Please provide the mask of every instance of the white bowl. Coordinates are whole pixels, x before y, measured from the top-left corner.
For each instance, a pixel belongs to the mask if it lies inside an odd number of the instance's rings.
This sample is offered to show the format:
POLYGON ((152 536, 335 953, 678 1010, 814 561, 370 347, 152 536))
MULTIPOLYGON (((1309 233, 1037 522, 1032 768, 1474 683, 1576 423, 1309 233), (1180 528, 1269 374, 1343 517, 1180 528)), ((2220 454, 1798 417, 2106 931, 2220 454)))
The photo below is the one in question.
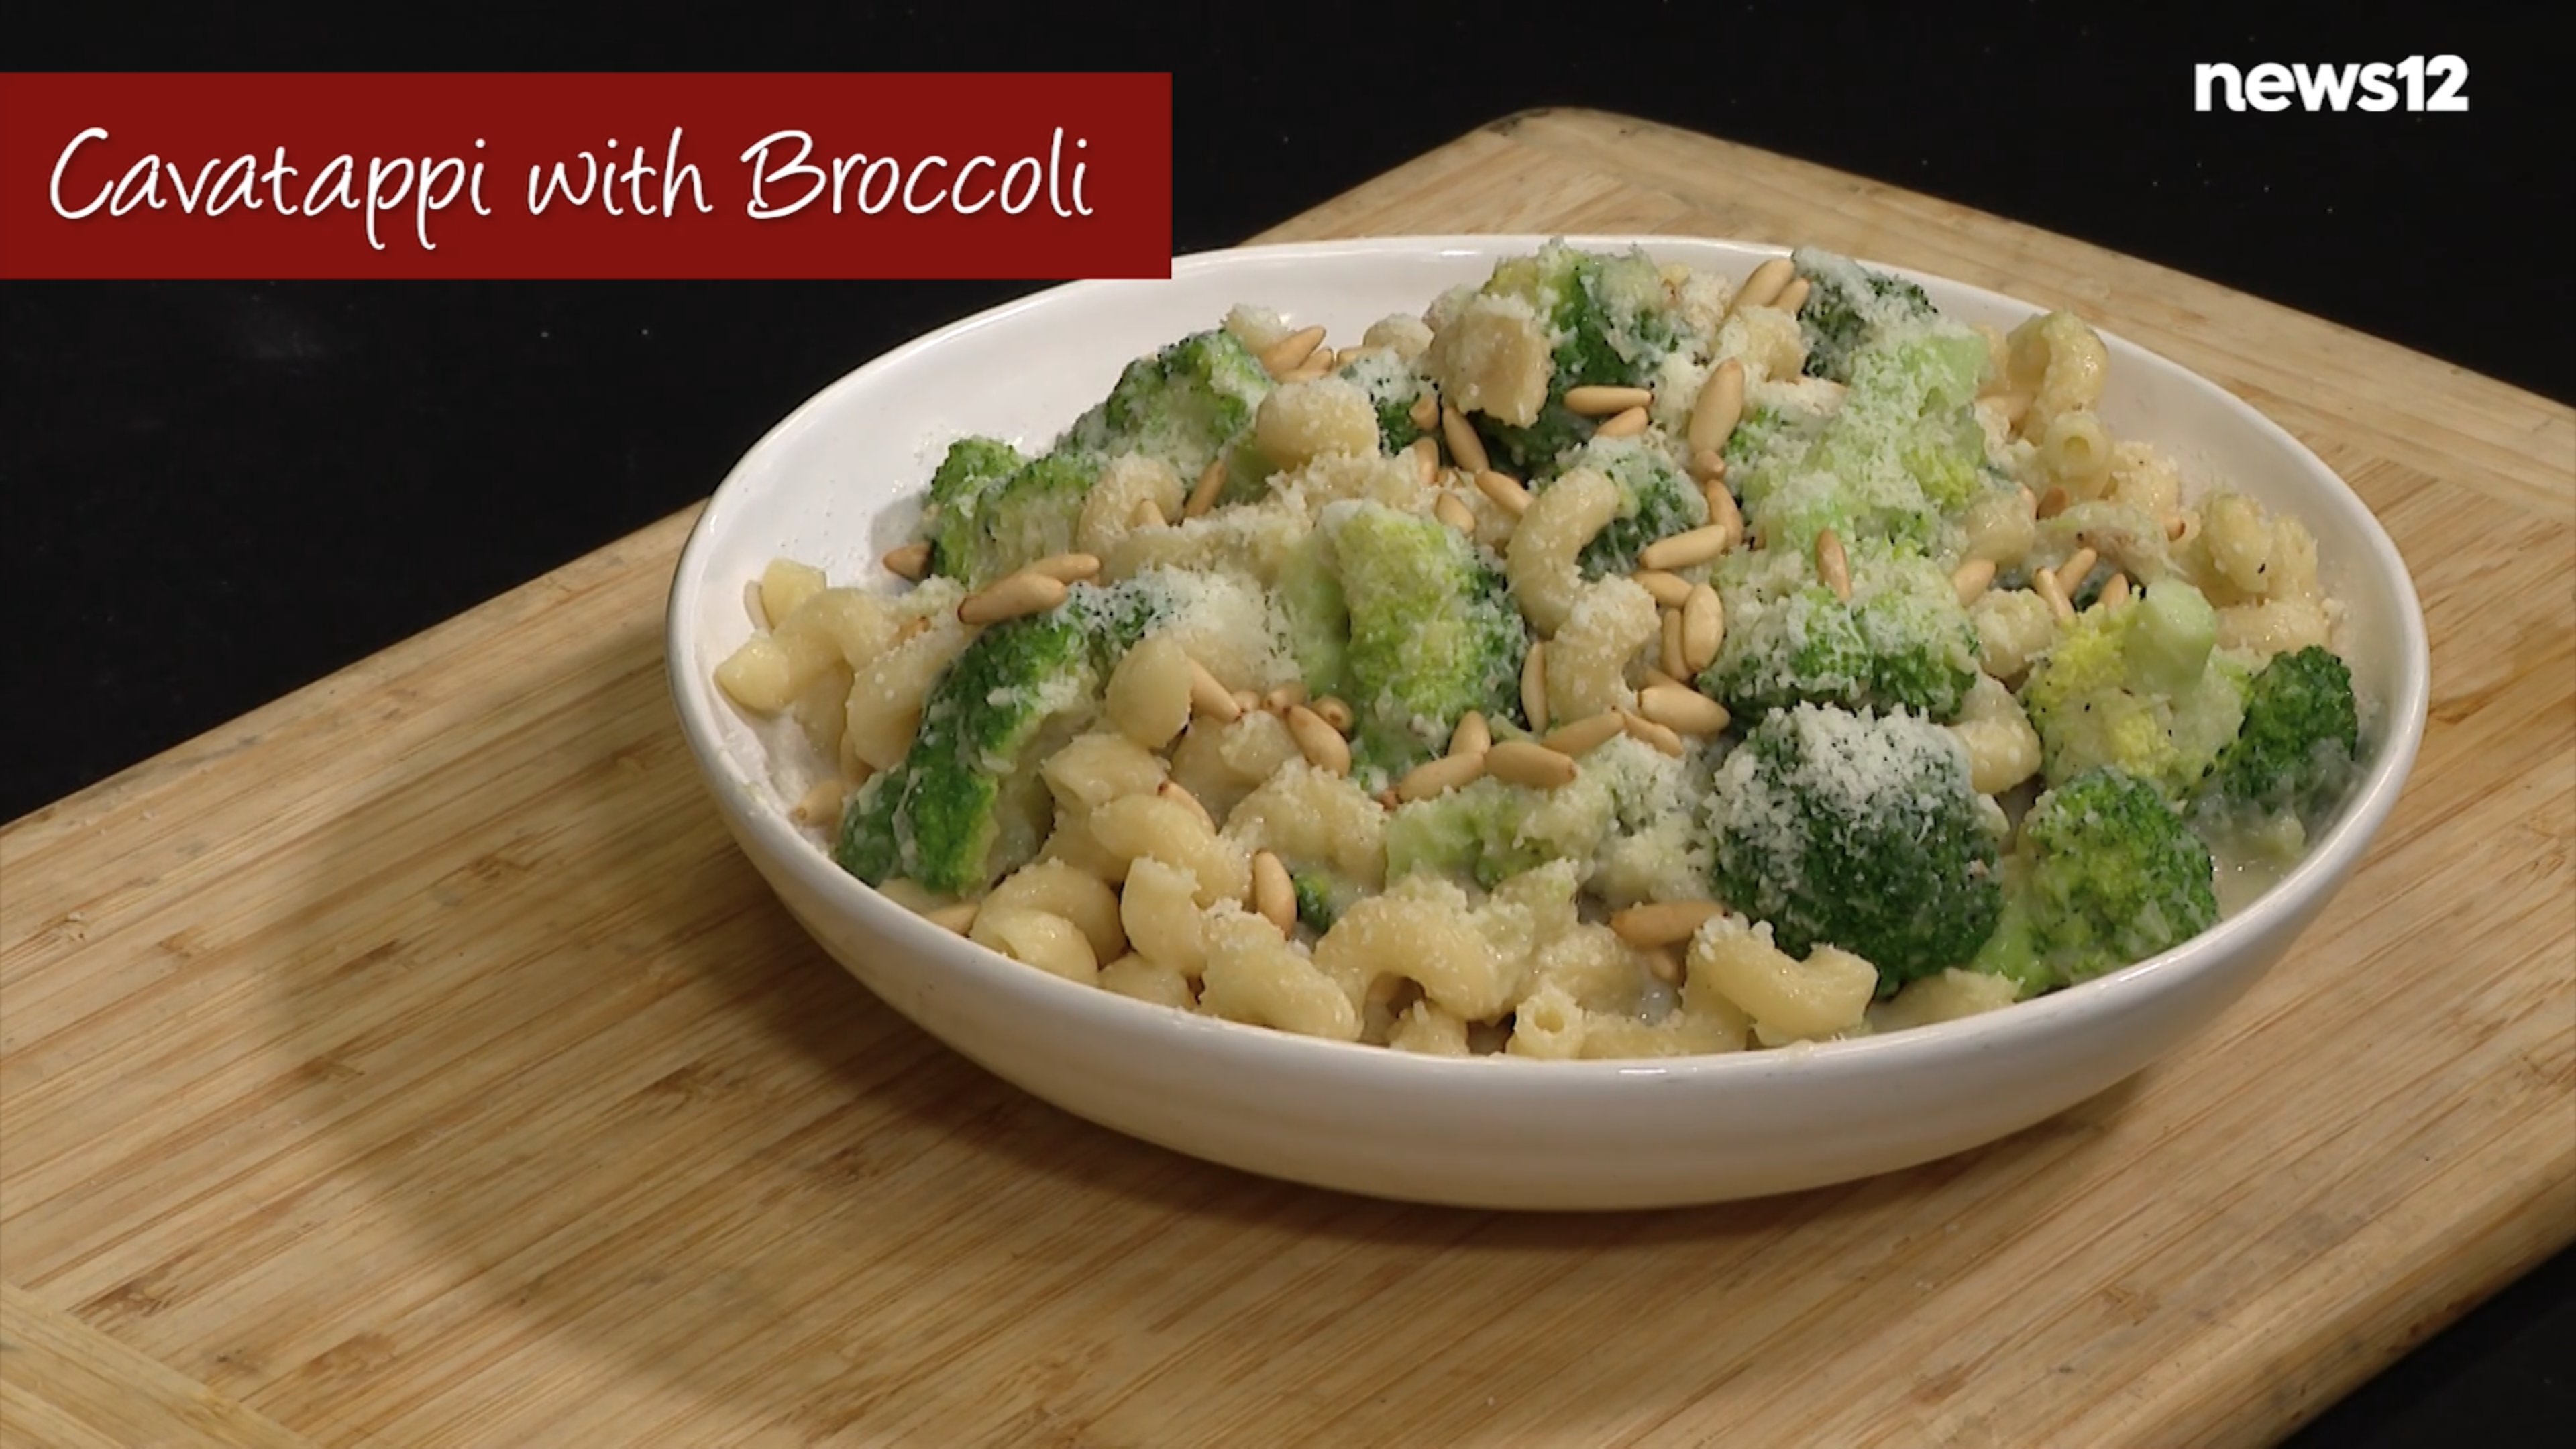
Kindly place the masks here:
MULTIPOLYGON (((835 582, 883 576, 874 560, 905 536, 916 496, 949 440, 984 433, 1041 446, 1107 390, 1124 364, 1253 301, 1346 338, 1546 240, 1492 236, 1348 241, 1249 248, 1176 259, 1170 281, 1073 283, 973 317, 871 361, 802 406, 752 449, 714 494, 679 560, 668 607, 668 668, 680 722, 732 833, 798 921, 869 989, 969 1059, 1071 1113, 1181 1152, 1279 1178, 1390 1198, 1495 1208, 1604 1209, 1692 1204, 1805 1189, 1903 1168, 2005 1137, 2112 1087, 2217 1015, 2271 967, 2347 878, 2396 800, 2422 735, 2430 666, 2420 607, 2399 556, 2369 511, 2324 464, 2277 426, 2220 388, 2115 337, 2104 416, 2116 435, 2152 439, 2180 457, 2188 480, 2218 478, 2307 520, 2348 619, 2342 642, 2362 691, 2381 703, 2358 791, 2297 867, 2261 898, 2194 941, 2095 981, 1978 1017, 1855 1041, 1693 1058, 1615 1062, 1429 1058, 1212 1020, 1068 982, 978 947, 896 906, 844 872, 789 820, 759 732, 711 686, 711 672, 748 634, 743 587, 780 555, 824 566, 835 582)), ((1778 248, 1666 237, 1571 237, 1588 248, 1643 244, 1653 256, 1740 275, 1778 248)), ((2036 309, 1979 289, 1909 272, 1952 317, 2010 325, 2036 309)))

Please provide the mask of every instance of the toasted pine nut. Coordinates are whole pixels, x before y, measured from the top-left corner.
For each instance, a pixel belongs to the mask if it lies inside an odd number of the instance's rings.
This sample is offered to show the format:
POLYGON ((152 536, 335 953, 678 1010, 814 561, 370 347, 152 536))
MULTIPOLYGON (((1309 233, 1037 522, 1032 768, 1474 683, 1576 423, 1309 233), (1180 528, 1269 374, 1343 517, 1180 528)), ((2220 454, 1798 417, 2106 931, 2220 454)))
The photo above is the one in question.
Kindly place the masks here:
POLYGON ((1183 505, 1184 518, 1203 516, 1213 508, 1227 478, 1227 459, 1221 454, 1210 461, 1199 477, 1183 505))
POLYGON ((1543 745, 1527 741, 1508 741, 1495 744, 1483 757, 1488 773, 1508 783, 1532 788, 1553 789, 1572 783, 1577 777, 1576 763, 1572 757, 1543 745))
POLYGON ((1794 276, 1794 266, 1787 257, 1773 257, 1756 266, 1736 293, 1729 310, 1730 314, 1744 307, 1770 305, 1776 301, 1794 276))
POLYGON ((1641 670, 1640 688, 1661 687, 1690 688, 1684 682, 1656 667, 1646 667, 1641 670))
POLYGON ((1664 673, 1670 676, 1687 677, 1694 673, 1689 667, 1686 655, 1686 626, 1682 610, 1667 610, 1662 613, 1658 661, 1664 673))
POLYGON ((1688 470, 1692 477, 1706 487, 1716 485, 1724 479, 1727 465, 1721 451, 1704 448, 1694 448, 1691 453, 1688 470))
POLYGON ((805 823, 832 820, 839 818, 849 787, 847 783, 836 775, 820 779, 807 789, 790 812, 793 819, 805 823))
POLYGON ((2191 529, 2192 519, 2190 515, 2180 510, 2163 515, 2164 529, 2170 541, 2180 541, 2191 529))
POLYGON ((1432 438, 1427 436, 1417 440, 1407 448, 1407 456, 1412 460, 1419 482, 1425 486, 1432 485, 1439 472, 1438 445, 1432 438))
POLYGON ((1321 326, 1311 326, 1290 334, 1259 353, 1258 357, 1265 371, 1277 378, 1303 364, 1325 337, 1326 329, 1321 326))
POLYGON ((1232 695, 1212 673, 1192 658, 1190 695, 1194 712, 1228 724, 1241 718, 1243 712, 1232 695))
POLYGON ((1448 750, 1450 756, 1480 755, 1491 747, 1490 729, 1483 715, 1476 711, 1470 711, 1461 717, 1453 731, 1448 750))
POLYGON ((1354 346, 1340 349, 1332 355, 1332 366, 1336 369, 1346 367, 1372 350, 1365 346, 1354 346))
POLYGON ((1722 599, 1711 585, 1702 583, 1693 587, 1681 611, 1681 653, 1686 675, 1695 676, 1709 667, 1716 659, 1723 642, 1725 622, 1722 599))
POLYGON ((1151 497, 1139 500, 1131 516, 1131 527, 1140 529, 1166 527, 1169 521, 1159 505, 1151 497))
POLYGON ((2117 608, 2130 602, 2129 585, 2124 572, 2115 572, 2104 584, 2097 599, 2097 607, 2117 608))
POLYGON ((757 578, 744 582, 744 601, 747 613, 755 629, 767 631, 771 626, 762 596, 761 583, 757 578))
POLYGON ((1533 641, 1528 648, 1520 677, 1520 697, 1529 726, 1534 731, 1547 728, 1547 708, 1544 666, 1544 643, 1533 641))
POLYGON ((1666 984, 1678 984, 1683 978, 1683 965, 1680 953, 1671 946, 1642 949, 1640 953, 1643 957, 1647 971, 1658 980, 1666 984))
POLYGON ((1159 785, 1155 793, 1163 798, 1172 800, 1190 810, 1212 833, 1216 831, 1217 824, 1206 807, 1193 792, 1175 782, 1167 780, 1159 785))
POLYGON ((1996 571, 1995 563, 1990 559, 1971 559, 1955 570, 1952 579, 1959 601, 1963 607, 1971 604, 1990 587, 1996 571))
POLYGON ((1476 534, 1477 521, 1472 511, 1454 493, 1442 492, 1435 499, 1432 512, 1440 521, 1471 538, 1476 534))
POLYGON ((1625 733, 1669 756, 1678 758, 1686 754, 1686 745, 1678 733, 1669 727, 1649 720, 1634 712, 1623 712, 1622 720, 1625 733))
POLYGON ((1786 286, 1772 305, 1795 316, 1812 290, 1809 281, 1803 277, 1796 277, 1786 286))
POLYGON ((974 902, 964 902, 924 913, 926 919, 961 936, 967 935, 971 929, 978 911, 978 904, 974 902))
POLYGON ((1459 465, 1475 473, 1480 473, 1490 468, 1490 461, 1485 448, 1466 416, 1453 406, 1443 404, 1440 428, 1451 458, 1459 465))
POLYGON ((1643 548, 1638 557, 1639 566, 1647 569, 1674 570, 1713 561, 1731 546, 1730 529, 1724 524, 1711 524, 1659 539, 1643 548))
POLYGON ((1579 757, 1620 734, 1625 727, 1618 711, 1605 711, 1557 728, 1548 733, 1542 741, 1547 748, 1569 757, 1579 757))
POLYGON ((1631 407, 1609 418, 1598 426, 1595 435, 1599 437, 1617 438, 1634 436, 1645 432, 1651 420, 1645 407, 1631 407))
POLYGON ((1486 772, 1486 753, 1479 751, 1473 753, 1451 754, 1416 767, 1397 782, 1393 791, 1400 803, 1431 798, 1474 782, 1486 772))
POLYGON ((1641 569, 1632 576, 1655 600, 1661 608, 1680 608, 1686 603, 1694 585, 1679 575, 1665 570, 1641 569))
POLYGON ((1083 553, 1064 553, 1044 557, 1026 566, 1026 571, 1046 575, 1068 584, 1086 581, 1099 576, 1103 563, 1097 556, 1083 553))
POLYGON ((1831 529, 1819 531, 1815 543, 1816 561, 1820 577, 1841 601, 1848 602, 1853 594, 1847 555, 1839 538, 1831 529))
POLYGON ((1653 401, 1652 391, 1642 387, 1586 385, 1569 388, 1563 399, 1564 406, 1576 415, 1590 417, 1609 417, 1637 408, 1648 408, 1653 401))
POLYGON ((2071 602, 2057 574, 2051 569, 2039 569, 2033 576, 2032 587, 2050 606, 2056 617, 2062 621, 2075 617, 2071 602))
POLYGON ((2034 518, 2041 520, 2052 518, 2065 510, 2071 500, 2064 487, 2052 485, 2038 499, 2034 507, 2034 518))
POLYGON ((1346 777, 1350 769, 1351 759, 1347 740, 1312 709, 1302 705, 1291 707, 1286 717, 1289 733, 1309 763, 1329 774, 1346 777))
POLYGON ((1354 713, 1349 705, 1336 697, 1326 696, 1313 702, 1311 706, 1316 715, 1337 732, 1347 735, 1354 721, 1354 713))
POLYGON ((2098 553, 2090 547, 2081 547, 2071 554, 2058 568, 2057 572, 2061 582, 2078 588, 2098 561, 2098 553))
POLYGON ((1440 404, 1433 394, 1426 392, 1419 396, 1408 411, 1408 419, 1416 429, 1426 433, 1438 425, 1440 416, 1440 404))
POLYGON ((1293 682, 1275 687, 1264 696, 1263 703, 1266 710, 1283 715, 1290 708, 1307 702, 1309 696, 1306 686, 1301 682, 1293 682))
POLYGON ((1608 926, 1624 941, 1641 949, 1674 945, 1691 939, 1706 921, 1725 913, 1723 906, 1715 901, 1674 900, 1646 902, 1617 911, 1610 916, 1608 926))
POLYGON ((1702 488, 1711 525, 1725 529, 1726 549, 1731 551, 1745 536, 1744 517, 1732 492, 1724 483, 1722 474, 1702 488))
POLYGON ((914 542, 894 548, 883 556, 882 563, 891 573, 910 581, 918 581, 928 574, 931 546, 926 542, 914 542))
POLYGON ((1722 732, 1730 722, 1730 715, 1723 705, 1695 690, 1673 685, 1650 685, 1640 691, 1638 713, 1645 719, 1687 735, 1711 736, 1722 732))
POLYGON ((1293 930, 1297 917, 1294 886, 1283 863, 1275 853, 1263 849, 1254 854, 1251 864, 1251 882, 1256 912, 1284 933, 1293 930))
POLYGON ((1063 604, 1069 593, 1064 581, 1042 574, 1022 571, 1010 575, 961 601, 956 614, 961 624, 984 625, 1045 612, 1063 604))
POLYGON ((1387 787, 1379 791, 1372 799, 1384 810, 1392 811, 1399 807, 1403 802, 1395 788, 1387 787))
POLYGON ((1517 518, 1526 512, 1531 502, 1531 494, 1521 483, 1497 471, 1486 469, 1474 473, 1474 485, 1501 509, 1517 518))
POLYGON ((1231 691, 1231 697, 1242 714, 1249 714, 1261 711, 1263 707, 1261 697, 1252 690, 1247 688, 1231 691))
POLYGON ((1319 360, 1312 360, 1280 375, 1277 380, 1282 383, 1313 381, 1324 377, 1330 370, 1330 359, 1328 353, 1319 360))

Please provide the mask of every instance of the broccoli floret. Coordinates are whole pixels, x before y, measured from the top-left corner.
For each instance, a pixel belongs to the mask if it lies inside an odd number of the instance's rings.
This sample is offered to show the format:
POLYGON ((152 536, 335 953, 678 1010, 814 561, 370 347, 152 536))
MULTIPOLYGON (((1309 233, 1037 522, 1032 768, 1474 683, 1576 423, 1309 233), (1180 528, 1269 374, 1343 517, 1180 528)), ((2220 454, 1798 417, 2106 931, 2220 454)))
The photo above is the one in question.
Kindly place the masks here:
POLYGON ((1948 574, 1932 561, 1877 542, 1861 542, 1846 549, 1853 593, 1846 603, 1820 580, 1812 554, 1775 549, 1731 553, 1718 565, 1717 580, 1728 628, 1717 657, 1698 679, 1699 687, 1747 720, 1801 702, 1889 710, 1901 708, 1941 723, 1953 720, 1976 677, 1980 647, 1977 631, 1948 574))
POLYGON ((2004 917, 1973 966, 2015 981, 2024 997, 2083 980, 2159 953, 2209 928, 2217 919, 2213 858, 2153 783, 2112 768, 2090 769, 2042 794, 2025 817, 2013 852, 2006 858, 2004 917))
POLYGON ((2359 747, 2358 711, 2349 668, 2341 658, 2319 645, 2274 656, 2247 685, 2242 724, 2194 793, 2195 818, 2227 824, 2238 830, 2287 817, 2300 821, 2298 840, 2320 812, 2338 800, 2352 772, 2359 747))
POLYGON ((1339 883, 1330 872, 1317 869, 1294 872, 1291 877, 1298 920, 1319 935, 1330 930, 1346 907, 1347 888, 1339 883))
POLYGON ((2201 781, 2223 747, 2236 737, 2244 713, 2244 668, 2214 650, 2217 616, 2202 594, 2180 578, 2150 583, 2143 597, 2129 606, 2081 613, 2033 667, 2019 697, 2043 744, 2043 771, 2050 784, 2064 784, 2087 769, 2108 765, 2150 782, 2175 800, 2201 781))
POLYGON ((1030 461, 1009 444, 986 437, 968 437, 952 443, 931 478, 924 507, 923 535, 931 546, 930 570, 945 576, 961 576, 963 560, 972 554, 976 520, 982 499, 1009 479, 1030 461))
POLYGON ((1341 369, 1340 376, 1358 386, 1368 396, 1378 423, 1381 451, 1393 457, 1425 434, 1413 421, 1413 412, 1424 398, 1434 396, 1434 385, 1413 363, 1388 350, 1367 350, 1341 369))
POLYGON ((1385 840, 1389 880, 1429 870, 1490 890, 1499 883, 1557 860, 1575 861, 1604 896, 1682 895, 1706 864, 1693 856, 1702 849, 1697 802, 1705 797, 1705 767, 1667 757, 1635 739, 1616 738, 1578 757, 1576 780, 1556 789, 1536 789, 1487 776, 1438 796, 1402 804, 1389 816, 1385 840))
POLYGON ((1882 538, 1922 548, 1938 536, 1941 510, 1959 507, 1989 483, 1984 434, 1972 414, 1973 397, 1987 361, 1984 339, 1964 328, 1940 324, 1896 336, 1854 355, 1845 399, 1799 455, 1747 468, 1739 479, 1730 465, 1730 484, 1739 490, 1749 522, 1768 547, 1806 549, 1827 528, 1844 540, 1882 538))
POLYGON ((1803 958, 1815 945, 1830 944, 1861 955, 1878 967, 1881 994, 1974 957, 1993 929, 2003 906, 1993 814, 1971 787, 1966 749, 1948 729, 1901 711, 1884 715, 1803 704, 1767 716, 1719 768, 1710 797, 1716 897, 1752 919, 1769 922, 1780 948, 1803 958))
POLYGON ((844 869, 872 885, 903 876, 941 893, 978 894, 1002 873, 1035 856, 1052 815, 1038 765, 1095 713, 1102 680, 1100 590, 1084 585, 1080 602, 994 625, 976 638, 931 689, 913 745, 894 768, 871 777, 852 797, 842 816, 834 854, 844 869))
POLYGON ((1798 275, 1808 280, 1811 290, 1799 314, 1807 348, 1804 373, 1838 382, 1850 382, 1853 357, 1889 336, 1937 319, 1938 314, 1925 291, 1912 282, 1860 266, 1844 257, 1803 247, 1792 254, 1798 275))
POLYGON ((1518 427, 1480 416, 1476 422, 1490 452, 1503 466, 1524 477, 1550 471, 1561 456, 1590 437, 1599 420, 1576 415, 1562 405, 1570 388, 1587 385, 1648 386, 1666 357, 1692 341, 1657 266, 1639 249, 1623 253, 1594 253, 1551 240, 1534 255, 1500 262, 1484 289, 1488 294, 1520 296, 1530 303, 1554 338, 1547 400, 1533 424, 1518 427))
POLYGON ((1058 444, 1108 458, 1135 451, 1168 462, 1185 480, 1196 478, 1229 443, 1248 432, 1260 402, 1274 385, 1255 354, 1230 331, 1220 328, 1191 335, 1128 366, 1107 398, 1080 418, 1058 444))
POLYGON ((1610 478, 1619 493, 1618 510, 1578 555, 1578 568, 1587 580, 1634 571, 1639 550, 1656 540, 1708 522, 1706 497, 1664 447, 1645 434, 1621 438, 1594 438, 1563 455, 1550 479, 1577 468, 1590 468, 1610 478))
POLYGON ((986 483, 972 495, 940 509, 931 530, 933 572, 977 589, 1041 558, 1071 550, 1082 504, 1101 474, 1102 460, 1094 454, 1061 450, 1023 464, 1003 478, 986 483))
POLYGON ((1346 690, 1346 664, 1350 641, 1350 611, 1323 533, 1310 531, 1293 545, 1283 562, 1274 587, 1288 650, 1298 668, 1299 676, 1313 696, 1340 695, 1346 690))
POLYGON ((1498 564, 1465 537, 1438 520, 1364 502, 1346 501, 1329 505, 1318 522, 1328 541, 1349 622, 1343 681, 1355 716, 1352 742, 1355 768, 1393 776, 1441 752, 1460 715, 1475 709, 1501 720, 1517 714, 1517 680, 1528 645, 1527 627, 1498 564))

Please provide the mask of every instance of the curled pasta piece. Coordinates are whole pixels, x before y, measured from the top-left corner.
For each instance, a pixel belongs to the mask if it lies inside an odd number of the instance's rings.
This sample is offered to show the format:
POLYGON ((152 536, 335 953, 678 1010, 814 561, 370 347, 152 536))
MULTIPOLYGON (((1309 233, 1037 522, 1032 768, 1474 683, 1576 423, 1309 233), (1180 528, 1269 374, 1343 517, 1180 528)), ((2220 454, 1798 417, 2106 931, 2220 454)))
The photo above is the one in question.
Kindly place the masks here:
POLYGON ((1169 633, 1157 633, 1146 638, 1119 660, 1107 682, 1103 707, 1110 723, 1128 739, 1147 750, 1160 750, 1179 734, 1191 717, 1192 659, 1169 633))
POLYGON ((1116 878, 1123 880, 1129 866, 1138 858, 1152 858, 1188 871, 1196 883, 1195 897, 1201 905, 1243 900, 1250 890, 1250 857, 1240 844, 1213 833, 1195 809, 1162 795, 1133 795, 1116 798, 1092 812, 1088 819, 1089 832, 1115 864, 1116 878))
POLYGON ((978 910, 968 936, 974 941, 1017 960, 1080 984, 1098 985, 1098 960, 1081 928, 1064 918, 1035 910, 994 910, 989 905, 978 910))
POLYGON ((1258 406, 1255 418, 1255 439, 1264 456, 1279 470, 1294 470, 1323 455, 1373 456, 1378 452, 1379 434, 1375 412, 1366 393, 1349 380, 1331 376, 1283 384, 1269 392, 1258 406))
POLYGON ((1739 915, 1712 917, 1693 938, 1686 961, 1693 983, 1704 982, 1751 1017, 1754 1035, 1767 1045, 1834 1037, 1861 1025, 1877 986, 1877 970, 1865 959, 1831 946, 1818 946, 1803 963, 1774 946, 1768 924, 1749 924, 1739 915))
POLYGON ((2044 431, 2049 421, 2061 412, 2092 408, 2100 399, 2108 367, 2107 351, 2093 329, 2073 314, 2062 310, 2045 313, 2023 322, 2008 335, 2007 379, 2009 397, 2021 401, 2018 420, 2020 435, 2027 437, 2044 431))
POLYGON ((1236 805, 1226 818, 1225 833, 1252 850, 1268 849, 1288 862, 1326 862, 1344 877, 1366 889, 1377 889, 1385 874, 1385 810, 1354 781, 1319 769, 1300 760, 1285 766, 1236 805))
POLYGON ((1513 1031, 1506 1048, 1508 1054, 1553 1060, 1567 1060, 1582 1057, 1587 1023, 1587 1012, 1567 992, 1552 983, 1543 983, 1514 1006, 1513 1031))
POLYGON ((846 734, 854 754, 875 771, 891 768, 911 746, 930 687, 969 643, 974 631, 956 621, 953 611, 932 617, 925 628, 856 672, 848 700, 846 734))
POLYGON ((1466 1021, 1490 1020, 1508 1009, 1519 988, 1518 972, 1510 972, 1475 929, 1454 886, 1440 886, 1419 875, 1404 883, 1423 882, 1427 888, 1363 899, 1345 912, 1315 946, 1316 960, 1328 971, 1366 981, 1386 974, 1414 980, 1428 999, 1466 1021))
POLYGON ((1574 468, 1537 493, 1514 532, 1505 559, 1507 581, 1526 618, 1543 634, 1552 635, 1564 625, 1585 590, 1577 559, 1581 551, 1615 515, 1619 501, 1617 486, 1606 474, 1591 468, 1574 468))
POLYGON ((1190 981, 1177 972, 1157 964, 1140 955, 1129 953, 1101 968, 1099 983, 1103 989, 1122 995, 1183 1010, 1190 1010, 1196 1006, 1195 991, 1190 981))
POLYGON ((1150 751, 1122 734, 1094 730, 1074 737, 1042 763, 1039 771, 1062 811, 1087 812, 1123 795, 1152 794, 1165 781, 1164 763, 1150 751))
POLYGON ((2042 762, 2042 743, 2014 695, 1993 675, 1981 673, 1963 699, 1958 720, 1949 726, 1967 753, 1972 790, 1985 795, 1997 795, 2036 775, 2042 762))
POLYGON ((2099 497, 2108 485, 2112 463, 2112 443, 2098 416, 2088 409, 2074 409, 2051 416, 2040 437, 2036 463, 2048 481, 2065 489, 2072 499, 2087 500, 2099 497))
POLYGON ((1634 708, 1638 697, 1626 678, 1628 665, 1660 638, 1661 615, 1651 594, 1631 578, 1613 575, 1585 585, 1543 655, 1549 718, 1567 721, 1583 720, 1608 711, 1634 708))
POLYGON ((1142 505, 1150 503, 1165 520, 1179 520, 1186 491, 1183 481, 1167 461, 1131 453, 1112 460, 1103 470, 1097 483, 1084 497, 1074 532, 1075 549, 1105 559, 1120 541, 1136 530, 1142 505))
POLYGON ((1208 925, 1209 950, 1200 997, 1201 1008, 1213 1015, 1304 1035, 1344 1041, 1358 1040, 1361 1015, 1344 990, 1262 918, 1237 911, 1214 917, 1208 925))
POLYGON ((1064 862, 1040 860, 1011 873, 982 900, 981 912, 1034 911, 1068 920, 1081 930, 1092 951, 1094 962, 1111 961, 1127 949, 1118 897, 1101 879, 1064 862))
POLYGON ((2022 677, 2033 662, 2053 644, 2060 624, 2051 604, 2031 589, 1987 590, 1969 608, 1969 617, 1979 637, 1981 669, 1988 675, 2008 682, 2022 677))
POLYGON ((1197 880, 1187 870, 1147 857, 1132 864, 1117 906, 1125 935, 1137 952, 1153 963, 1191 981, 1200 978, 1206 966, 1207 946, 1203 916, 1197 901, 1197 880))

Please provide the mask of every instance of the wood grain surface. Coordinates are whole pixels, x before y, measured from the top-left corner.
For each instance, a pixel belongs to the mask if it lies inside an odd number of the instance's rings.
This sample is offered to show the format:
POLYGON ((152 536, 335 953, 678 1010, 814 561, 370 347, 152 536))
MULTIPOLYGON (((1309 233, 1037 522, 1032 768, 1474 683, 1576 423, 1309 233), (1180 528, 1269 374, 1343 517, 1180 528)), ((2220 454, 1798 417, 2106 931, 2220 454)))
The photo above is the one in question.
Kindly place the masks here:
POLYGON ((2433 715, 2412 785, 2357 878, 2295 953, 2211 1032, 2109 1096, 1983 1151, 1853 1186, 1705 1210, 1553 1218, 1398 1206, 1273 1183, 1166 1154, 1069 1118, 951 1056, 842 974, 779 909, 718 824, 671 719, 659 647, 662 597, 690 516, 671 519, 0 832, 0 1415, 8 1445, 1314 1445, 1433 1444, 2252 1445, 2270 1442, 2565 1241, 2576 1224, 2576 889, 2576 431, 2569 408, 2143 262, 1762 152, 1596 114, 1550 112, 1499 122, 1268 234, 1270 238, 1427 231, 1668 231, 1818 243, 2068 306, 2231 387, 2312 445, 2379 512, 2416 574, 2435 643, 2433 715))

